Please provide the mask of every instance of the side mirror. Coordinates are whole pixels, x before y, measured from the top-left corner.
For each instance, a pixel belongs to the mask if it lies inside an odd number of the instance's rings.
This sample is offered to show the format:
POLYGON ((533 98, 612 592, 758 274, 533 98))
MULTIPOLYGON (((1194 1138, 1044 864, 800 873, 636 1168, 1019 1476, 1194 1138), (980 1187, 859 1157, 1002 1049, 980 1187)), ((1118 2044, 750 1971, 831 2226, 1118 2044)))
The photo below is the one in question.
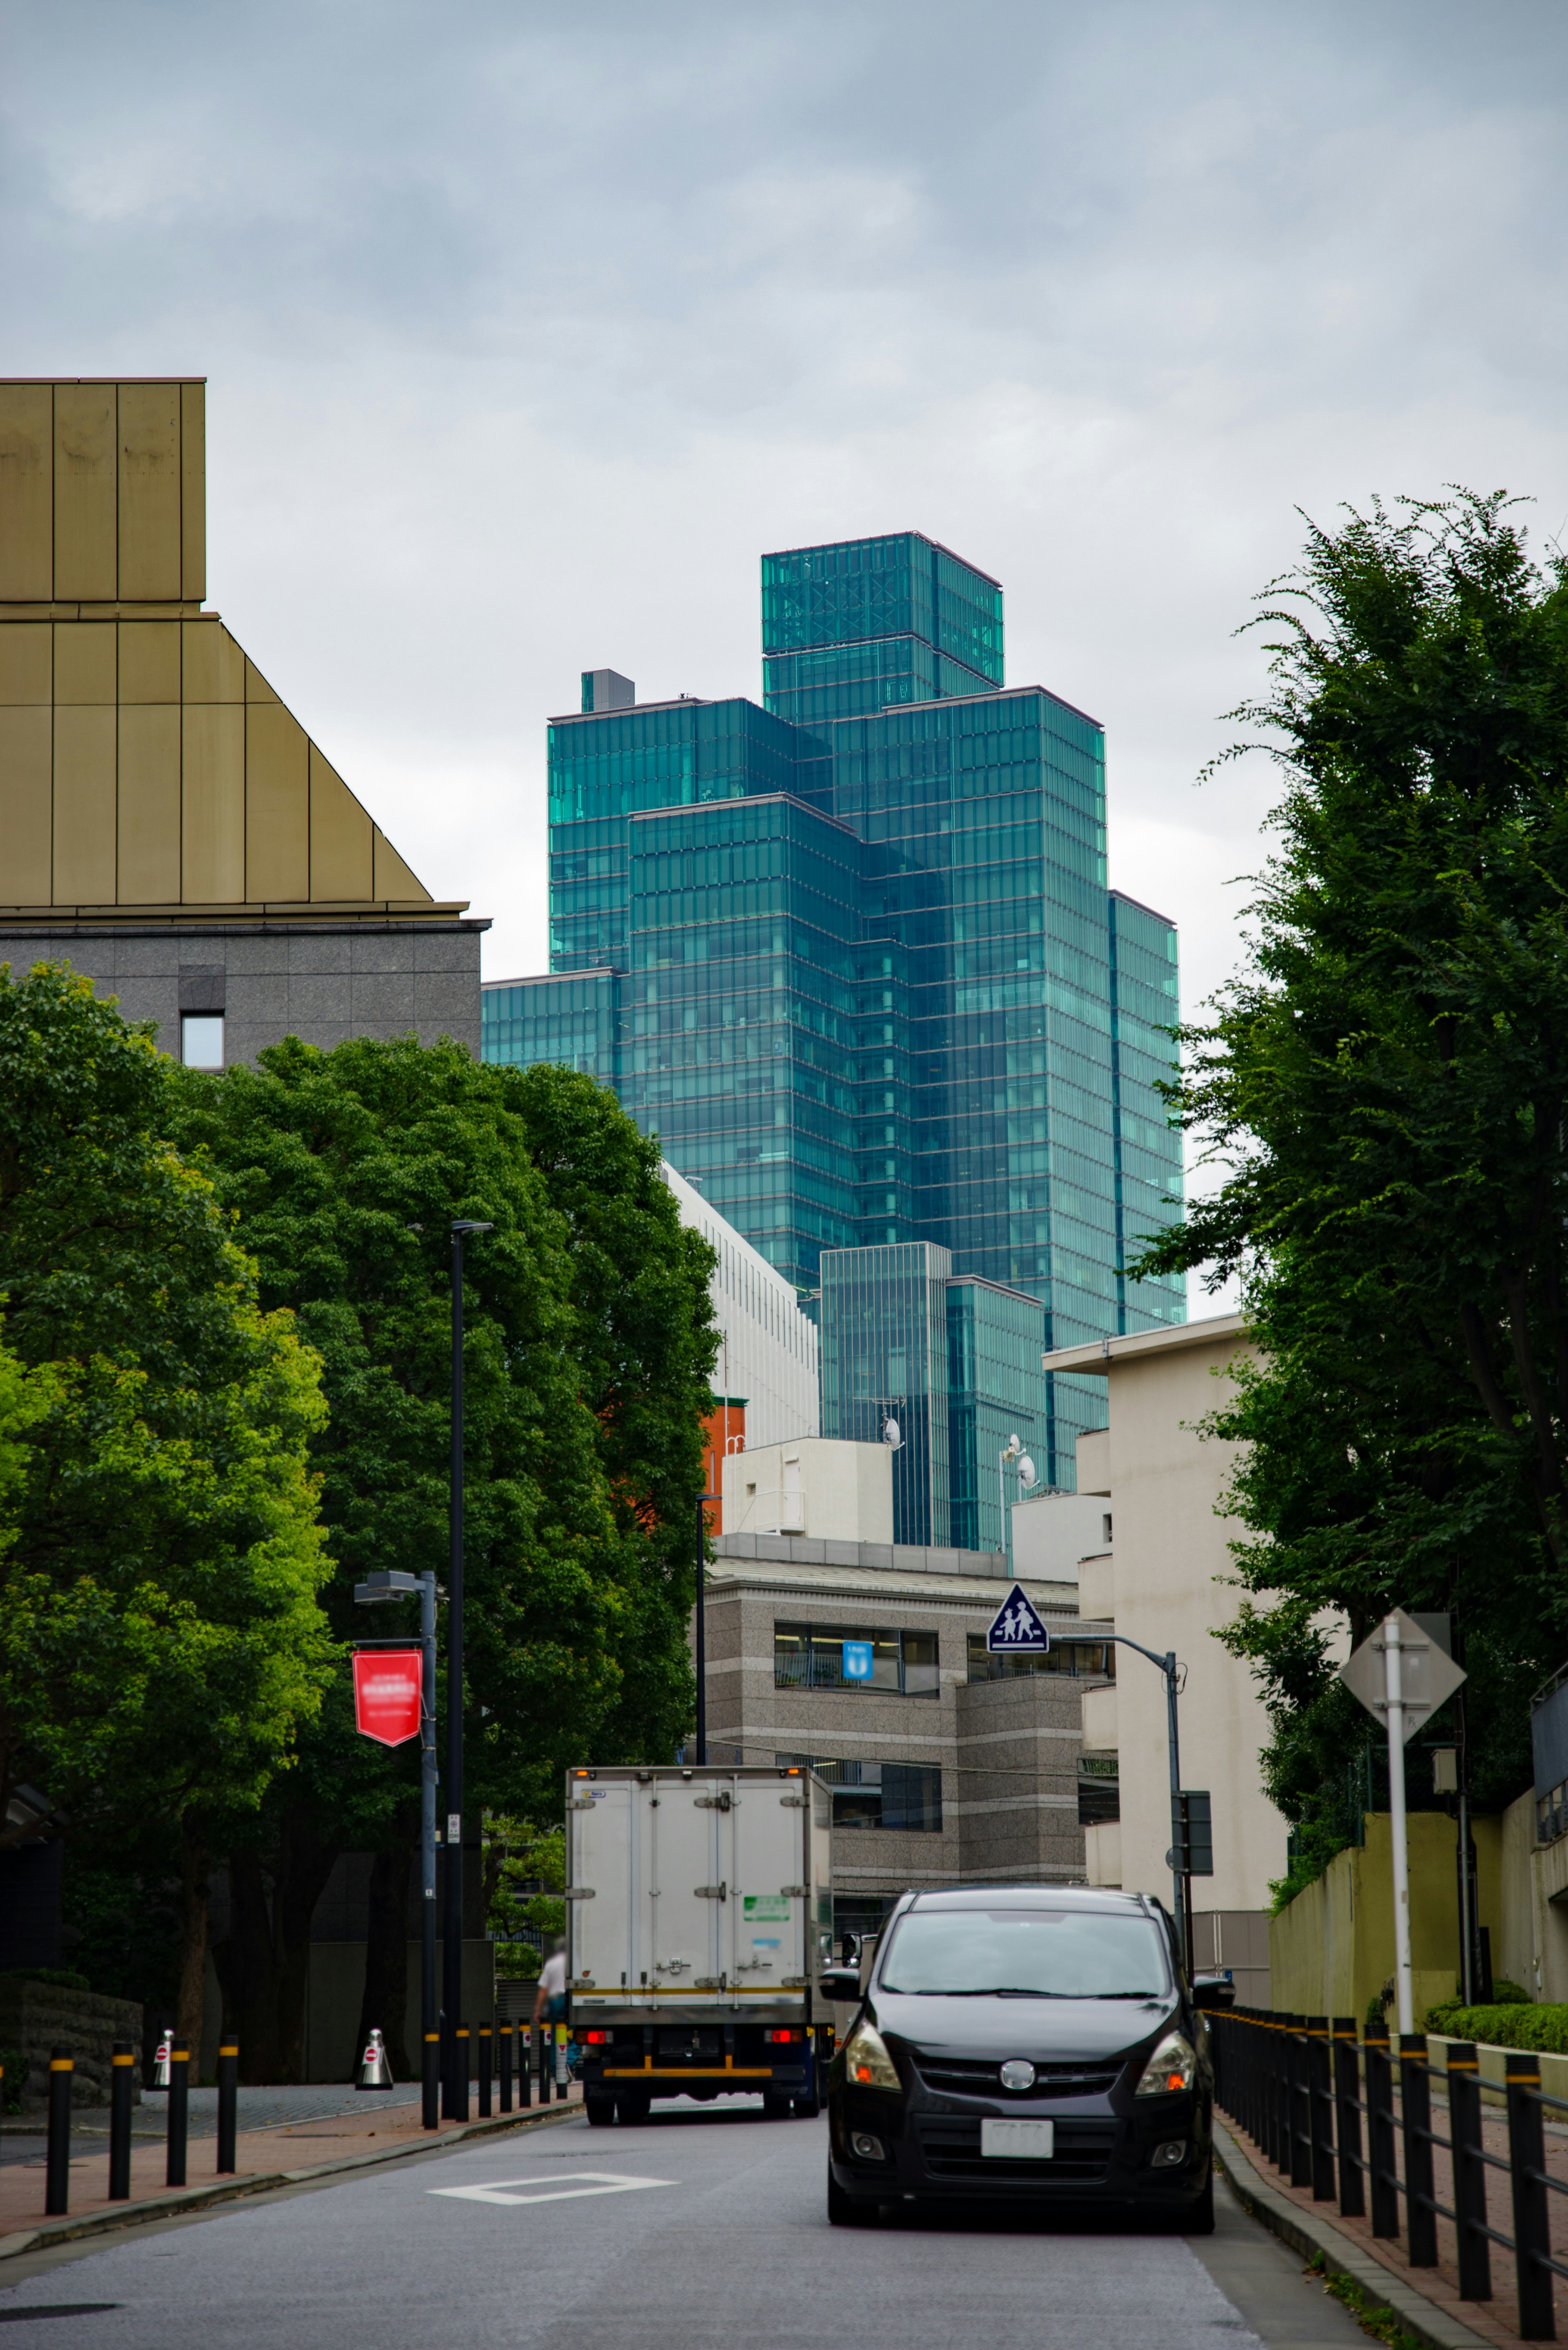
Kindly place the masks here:
POLYGON ((827 2001, 851 2003, 858 2002, 860 1995, 858 1969, 855 1966, 839 1966, 824 1969, 819 1977, 818 1987, 821 1996, 827 2001))
POLYGON ((1192 1983, 1192 1996, 1195 2006, 1203 2011, 1220 2011, 1229 2009, 1234 2004, 1235 1990, 1234 1983, 1220 1974, 1201 1974, 1194 1977, 1192 1983))

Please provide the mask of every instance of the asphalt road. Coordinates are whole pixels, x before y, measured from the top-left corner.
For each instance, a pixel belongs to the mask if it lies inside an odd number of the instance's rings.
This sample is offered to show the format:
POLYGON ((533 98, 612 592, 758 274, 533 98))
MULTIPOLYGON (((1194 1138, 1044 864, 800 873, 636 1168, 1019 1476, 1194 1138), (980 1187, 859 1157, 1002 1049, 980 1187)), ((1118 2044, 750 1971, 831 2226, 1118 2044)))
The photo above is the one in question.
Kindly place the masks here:
POLYGON ((584 2120, 410 2161, 341 2186, 275 2195, 213 2216, 140 2229, 102 2247, 27 2256, 0 2280, 0 2323, 36 2327, 52 2350, 581 2350, 585 2342, 624 2343, 629 2350, 820 2350, 825 2342, 867 2350, 950 2350, 954 2342, 1061 2350, 1250 2350, 1258 2343, 1297 2350, 1366 2349, 1366 2336, 1224 2192, 1215 2237, 1194 2241, 1106 2222, 1087 2230, 982 2214, 898 2219, 874 2229, 830 2230, 825 2215, 826 2122, 763 2122, 754 2105, 660 2107, 643 2127, 591 2129, 584 2120))

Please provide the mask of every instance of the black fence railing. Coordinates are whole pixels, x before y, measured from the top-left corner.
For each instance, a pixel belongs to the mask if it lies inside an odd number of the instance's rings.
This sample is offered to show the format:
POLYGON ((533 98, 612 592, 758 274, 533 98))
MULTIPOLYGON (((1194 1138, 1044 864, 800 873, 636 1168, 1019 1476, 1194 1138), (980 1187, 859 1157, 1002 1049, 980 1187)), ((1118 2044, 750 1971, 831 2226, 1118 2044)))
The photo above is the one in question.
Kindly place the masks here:
POLYGON ((1545 2163, 1546 2113, 1568 2114, 1568 2102, 1542 2092, 1538 2057, 1526 2052, 1505 2052, 1506 2153, 1487 2147, 1478 2057, 1473 2043, 1449 2042, 1447 2058, 1447 2135, 1434 2128, 1427 2036, 1368 2029, 1359 2040, 1354 2021, 1239 2007, 1210 2016, 1217 2101, 1295 2188, 1310 2189, 1315 2201, 1336 2201, 1343 2216, 1366 2217, 1374 2238, 1398 2240, 1403 2210, 1406 2254, 1413 2269, 1438 2265, 1438 2217, 1454 2226, 1460 2295, 1478 2303, 1493 2298, 1490 2248, 1495 2243, 1513 2256, 1521 2335, 1526 2340, 1555 2340, 1553 2279, 1568 2270, 1552 2253, 1550 2197, 1568 2195, 1568 2178, 1551 2176, 1545 2163), (1506 2178, 1512 2231, 1493 2226, 1489 2208, 1488 2174, 1506 2178), (1452 2202, 1437 2198, 1434 2155, 1439 2147, 1449 2154, 1452 2202))

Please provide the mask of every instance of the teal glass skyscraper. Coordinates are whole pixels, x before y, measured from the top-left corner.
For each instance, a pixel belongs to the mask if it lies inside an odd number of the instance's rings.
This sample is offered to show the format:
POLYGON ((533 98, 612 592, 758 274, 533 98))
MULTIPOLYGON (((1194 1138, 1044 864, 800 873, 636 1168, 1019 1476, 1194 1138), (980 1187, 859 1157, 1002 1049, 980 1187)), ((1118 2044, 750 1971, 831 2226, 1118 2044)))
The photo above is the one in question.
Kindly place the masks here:
POLYGON ((860 1406, 901 1385, 875 1363, 863 1307, 877 1284, 825 1279, 824 1253, 922 1249, 948 1285, 949 1450, 899 1539, 981 1541, 995 1518, 981 1459, 995 1418, 1013 1412, 1045 1478, 1072 1484, 1075 1436, 1104 1409, 1092 1384, 1027 1377, 1039 1350, 1184 1318, 1179 1284, 1128 1280, 1124 1268, 1180 1191, 1180 1147, 1155 1087, 1172 1065, 1178 967, 1174 926, 1106 887, 1104 740, 1099 723, 1044 687, 1004 685, 1002 593, 997 583, 919 533, 769 554, 763 560, 764 701, 639 702, 613 671, 585 672, 581 709, 549 725, 551 973, 485 988, 484 1053, 502 1061, 562 1060, 598 1075, 722 1214, 823 1309, 824 1434, 859 1434, 860 1406), (839 1357, 832 1299, 857 1297, 857 1332, 839 1357))

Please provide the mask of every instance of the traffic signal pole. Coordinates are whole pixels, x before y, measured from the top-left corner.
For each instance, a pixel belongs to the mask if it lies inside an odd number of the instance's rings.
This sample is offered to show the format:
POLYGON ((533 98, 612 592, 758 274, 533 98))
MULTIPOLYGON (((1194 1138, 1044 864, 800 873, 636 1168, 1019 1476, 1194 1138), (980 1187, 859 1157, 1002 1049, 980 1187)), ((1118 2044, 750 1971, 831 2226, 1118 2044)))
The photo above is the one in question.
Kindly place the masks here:
POLYGON ((467 2117, 467 2042, 459 2040, 457 2029, 462 2008, 463 1880, 462 1850, 464 1640, 462 1387, 463 1285, 463 1243, 467 1235, 493 1230, 490 1222, 455 1219, 451 1227, 452 1396, 449 1486, 448 1651, 445 1799, 447 1855, 442 1982, 443 2002, 443 2118, 467 2117))
POLYGON ((1107 1637, 1118 1645, 1127 1646, 1143 1655, 1161 1671, 1166 1683, 1170 1808, 1172 1846, 1173 1909, 1179 1950, 1182 1962, 1190 1971, 1191 1955, 1189 1948, 1186 1832, 1180 1799, 1178 1700, 1179 1692, 1179 1670, 1174 1651, 1161 1655, 1124 1635, 1113 1634, 1107 1637))

